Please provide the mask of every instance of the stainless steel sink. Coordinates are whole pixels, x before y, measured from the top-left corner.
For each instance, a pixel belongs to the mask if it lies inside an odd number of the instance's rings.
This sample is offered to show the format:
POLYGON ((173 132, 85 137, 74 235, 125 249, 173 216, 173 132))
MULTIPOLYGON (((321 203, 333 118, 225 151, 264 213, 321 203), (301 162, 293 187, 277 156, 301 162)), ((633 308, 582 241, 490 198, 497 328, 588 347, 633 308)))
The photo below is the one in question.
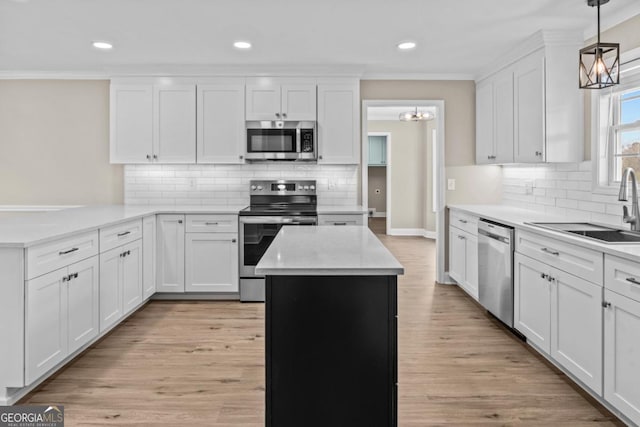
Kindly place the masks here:
POLYGON ((561 223, 533 222, 528 224, 535 226, 586 238, 609 244, 640 244, 640 232, 636 232, 598 224, 588 223, 561 223))

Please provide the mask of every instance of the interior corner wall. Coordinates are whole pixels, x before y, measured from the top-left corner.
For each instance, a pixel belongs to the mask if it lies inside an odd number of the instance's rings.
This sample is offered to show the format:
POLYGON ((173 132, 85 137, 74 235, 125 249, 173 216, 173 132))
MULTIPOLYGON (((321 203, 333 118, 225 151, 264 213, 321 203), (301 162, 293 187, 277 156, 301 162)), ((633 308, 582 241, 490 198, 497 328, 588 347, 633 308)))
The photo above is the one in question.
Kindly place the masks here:
POLYGON ((0 80, 0 205, 65 205, 118 204, 123 203, 123 166, 109 164, 109 80, 0 80))

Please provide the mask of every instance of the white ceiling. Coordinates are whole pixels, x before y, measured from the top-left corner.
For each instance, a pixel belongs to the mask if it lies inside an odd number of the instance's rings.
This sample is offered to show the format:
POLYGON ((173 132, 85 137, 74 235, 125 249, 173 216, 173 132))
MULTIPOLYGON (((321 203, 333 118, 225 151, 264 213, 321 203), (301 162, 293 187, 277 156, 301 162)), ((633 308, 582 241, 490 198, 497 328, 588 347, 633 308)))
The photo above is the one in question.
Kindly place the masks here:
MULTIPOLYGON (((222 68, 244 70, 304 70, 308 72, 363 73, 365 77, 470 78, 491 63, 495 58, 540 29, 579 29, 592 36, 595 25, 595 9, 588 7, 585 0, 244 0, 0 0, 0 74, 7 76, 34 73, 138 74, 143 73, 199 74, 222 68), (116 46, 109 52, 100 52, 90 46, 93 40, 108 40, 116 46), (401 52, 395 47, 398 42, 411 39, 419 44, 413 51, 401 52), (232 42, 239 39, 250 40, 254 45, 248 52, 232 48, 232 42)), ((612 0, 602 7, 603 26, 607 27, 640 13, 640 0, 612 0)))

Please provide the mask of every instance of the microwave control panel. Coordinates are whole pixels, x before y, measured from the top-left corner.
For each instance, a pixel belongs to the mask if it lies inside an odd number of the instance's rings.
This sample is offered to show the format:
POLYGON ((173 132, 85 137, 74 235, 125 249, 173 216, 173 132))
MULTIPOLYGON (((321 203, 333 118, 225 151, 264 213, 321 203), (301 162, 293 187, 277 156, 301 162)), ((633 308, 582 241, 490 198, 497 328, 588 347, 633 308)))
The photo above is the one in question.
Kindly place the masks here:
POLYGON ((314 150, 313 129, 300 129, 301 147, 301 152, 306 153, 312 153, 314 150))

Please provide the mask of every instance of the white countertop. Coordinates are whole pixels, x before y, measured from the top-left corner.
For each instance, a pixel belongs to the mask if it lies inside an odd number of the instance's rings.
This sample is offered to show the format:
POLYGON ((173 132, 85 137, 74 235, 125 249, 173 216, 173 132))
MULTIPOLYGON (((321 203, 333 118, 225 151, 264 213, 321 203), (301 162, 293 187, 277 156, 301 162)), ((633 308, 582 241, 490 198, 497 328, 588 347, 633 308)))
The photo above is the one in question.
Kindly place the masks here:
POLYGON ((284 226, 279 232, 257 265, 256 274, 273 275, 394 275, 404 274, 404 268, 372 232, 365 226, 348 226, 288 227, 284 226))
MULTIPOLYGON (((532 232, 590 249, 632 260, 640 263, 640 243, 632 244, 609 244, 582 237, 538 227, 527 223, 532 222, 591 222, 570 217, 554 215, 503 205, 449 205, 449 209, 461 211, 518 229, 532 232)), ((620 228, 614 225, 609 225, 615 228, 620 228)))
POLYGON ((96 230, 100 228, 135 219, 148 215, 165 213, 206 214, 236 214, 246 206, 142 206, 120 205, 107 205, 76 208, 42 213, 35 215, 18 216, 0 220, 0 247, 26 247, 71 235, 76 233, 96 230))

